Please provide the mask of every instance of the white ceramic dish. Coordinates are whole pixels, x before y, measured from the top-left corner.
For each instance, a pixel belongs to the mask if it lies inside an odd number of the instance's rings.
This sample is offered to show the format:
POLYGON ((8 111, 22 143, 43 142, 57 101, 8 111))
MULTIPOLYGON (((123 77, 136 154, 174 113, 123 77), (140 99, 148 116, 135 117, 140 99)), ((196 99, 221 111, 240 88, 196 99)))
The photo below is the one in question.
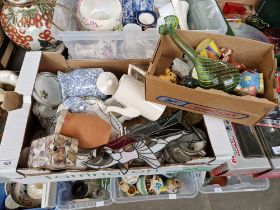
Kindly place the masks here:
POLYGON ((98 30, 101 31, 111 31, 115 30, 116 27, 121 24, 122 10, 122 8, 119 0, 108 0, 104 1, 96 0, 79 0, 77 4, 77 12, 78 16, 80 19, 82 24, 87 30, 94 31, 98 30))

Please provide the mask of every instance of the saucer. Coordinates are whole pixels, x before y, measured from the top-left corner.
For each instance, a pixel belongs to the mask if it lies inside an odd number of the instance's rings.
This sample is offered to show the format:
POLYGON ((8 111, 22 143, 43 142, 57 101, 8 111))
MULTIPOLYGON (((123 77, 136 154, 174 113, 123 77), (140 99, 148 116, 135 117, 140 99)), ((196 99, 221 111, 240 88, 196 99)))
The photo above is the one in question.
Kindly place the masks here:
POLYGON ((33 96, 38 102, 46 105, 57 106, 62 103, 62 97, 60 88, 57 77, 56 75, 49 72, 42 72, 37 75, 34 86, 34 90, 32 94, 33 96))

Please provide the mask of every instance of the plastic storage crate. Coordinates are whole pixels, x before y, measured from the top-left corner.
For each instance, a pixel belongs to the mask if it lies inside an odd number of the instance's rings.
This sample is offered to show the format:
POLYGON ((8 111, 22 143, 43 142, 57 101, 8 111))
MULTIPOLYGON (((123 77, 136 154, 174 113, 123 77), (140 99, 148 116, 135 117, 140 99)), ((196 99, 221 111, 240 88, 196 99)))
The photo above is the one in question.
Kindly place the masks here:
POLYGON ((118 184, 118 180, 120 180, 120 178, 112 178, 111 181, 111 196, 114 202, 117 203, 137 202, 141 201, 154 200, 163 200, 172 199, 189 198, 193 198, 197 196, 198 192, 194 174, 192 173, 178 173, 176 176, 177 179, 181 181, 182 186, 179 191, 178 193, 174 194, 163 193, 159 195, 152 195, 144 196, 139 194, 135 194, 137 195, 133 197, 128 197, 125 193, 120 190, 118 184))
MULTIPOLYGON (((159 35, 156 29, 139 32, 106 31, 78 31, 78 25, 69 11, 57 6, 54 13, 53 22, 65 31, 59 31, 56 27, 52 26, 52 33, 55 38, 64 42, 69 51, 69 55, 74 59, 130 59, 151 58, 158 40, 159 35)), ((225 34, 227 31, 227 26, 223 17, 215 0, 188 0, 190 7, 188 14, 188 23, 190 30, 201 30, 213 33, 225 34)), ((75 11, 77 0, 57 0, 57 3, 60 3, 75 11)))
POLYGON ((110 196, 110 185, 107 190, 108 192, 108 199, 104 200, 98 199, 89 198, 83 199, 73 199, 71 192, 71 190, 73 182, 69 181, 65 181, 67 182, 58 182, 57 185, 57 194, 56 205, 56 209, 62 210, 66 210, 83 209, 105 206, 111 205, 113 202, 110 196))
POLYGON ((234 176, 228 177, 228 181, 226 186, 223 187, 218 184, 211 185, 207 185, 203 186, 203 181, 205 173, 203 172, 201 173, 197 173, 197 183, 199 192, 204 193, 202 194, 217 193, 224 193, 239 192, 260 191, 264 191, 268 189, 270 185, 269 180, 267 179, 256 179, 251 176, 234 176))

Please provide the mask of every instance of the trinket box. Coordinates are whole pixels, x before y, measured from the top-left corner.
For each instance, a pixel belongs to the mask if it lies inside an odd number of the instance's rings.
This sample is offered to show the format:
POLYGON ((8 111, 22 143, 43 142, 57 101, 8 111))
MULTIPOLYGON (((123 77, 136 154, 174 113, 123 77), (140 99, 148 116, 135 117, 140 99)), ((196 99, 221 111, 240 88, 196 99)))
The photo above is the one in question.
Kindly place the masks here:
POLYGON ((33 141, 31 145, 28 163, 29 167, 34 168, 43 168, 53 170, 59 170, 68 168, 76 166, 76 158, 78 150, 78 140, 68 137, 61 135, 54 134, 49 136, 38 139, 33 141))

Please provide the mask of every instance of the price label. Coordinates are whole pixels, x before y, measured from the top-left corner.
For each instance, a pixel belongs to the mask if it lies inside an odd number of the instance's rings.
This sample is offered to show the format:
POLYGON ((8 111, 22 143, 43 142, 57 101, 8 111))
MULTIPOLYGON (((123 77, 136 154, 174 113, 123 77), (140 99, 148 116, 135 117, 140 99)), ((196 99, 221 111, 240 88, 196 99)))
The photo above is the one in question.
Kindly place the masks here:
POLYGON ((104 206, 104 201, 97 201, 96 203, 96 207, 100 207, 104 206))
POLYGON ((218 193, 222 192, 222 189, 220 188, 214 188, 214 190, 217 194, 218 193))
POLYGON ((272 149, 274 153, 274 154, 279 155, 280 153, 280 146, 276 146, 278 147, 272 147, 272 149))
POLYGON ((169 194, 169 199, 176 199, 177 195, 176 197, 176 194, 169 194))
POLYGON ((16 161, 12 160, 0 160, 0 168, 3 168, 16 167, 16 161))

